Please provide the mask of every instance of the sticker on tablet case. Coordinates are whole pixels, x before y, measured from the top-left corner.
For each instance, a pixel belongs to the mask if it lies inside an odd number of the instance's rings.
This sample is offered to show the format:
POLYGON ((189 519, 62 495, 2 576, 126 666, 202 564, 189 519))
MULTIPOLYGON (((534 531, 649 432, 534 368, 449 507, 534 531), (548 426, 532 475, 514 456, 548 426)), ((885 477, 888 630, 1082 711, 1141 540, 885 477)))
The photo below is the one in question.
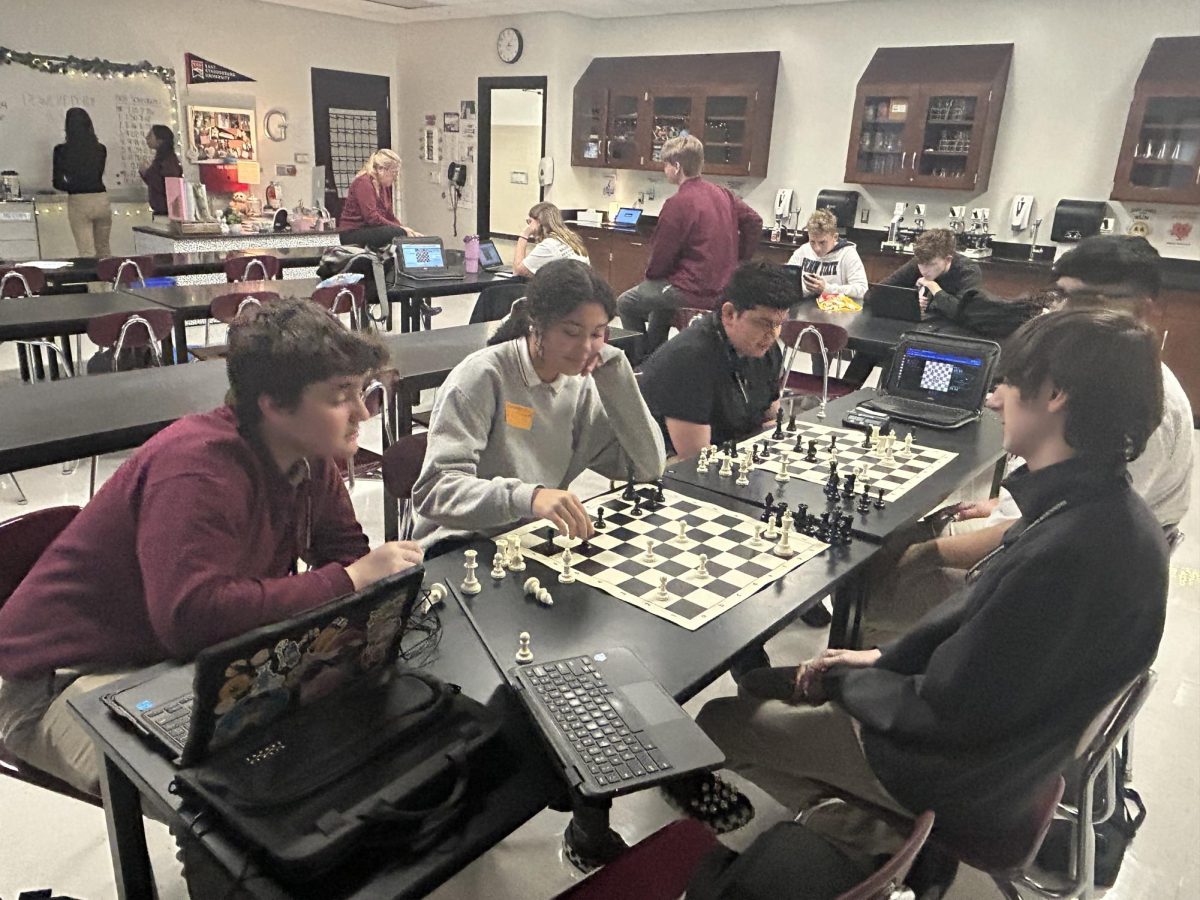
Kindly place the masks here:
POLYGON ((515 428, 523 430, 529 430, 532 428, 534 412, 532 408, 509 402, 505 402, 505 415, 507 424, 515 428))

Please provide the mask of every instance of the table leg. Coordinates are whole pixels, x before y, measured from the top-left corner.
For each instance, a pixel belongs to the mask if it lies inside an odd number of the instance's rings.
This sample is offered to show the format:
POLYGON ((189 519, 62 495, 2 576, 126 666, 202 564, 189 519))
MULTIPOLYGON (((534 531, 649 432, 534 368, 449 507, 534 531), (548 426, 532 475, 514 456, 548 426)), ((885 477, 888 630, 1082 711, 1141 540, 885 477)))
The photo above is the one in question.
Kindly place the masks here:
POLYGON ((78 372, 71 345, 71 337, 63 334, 60 338, 64 358, 70 370, 70 374, 78 374, 78 372))
POLYGON ((101 754, 102 761, 100 779, 110 847, 119 900, 152 900, 158 896, 147 848, 140 799, 137 789, 121 770, 105 754, 101 754))
POLYGON ((851 575, 842 581, 835 590, 833 597, 833 609, 828 646, 832 648, 853 648, 857 647, 861 625, 862 614, 866 604, 865 588, 866 582, 865 578, 859 575, 851 575))
POLYGON ((187 338, 186 321, 181 313, 175 318, 174 327, 174 344, 175 352, 180 355, 176 362, 183 363, 187 363, 189 359, 187 338))
POLYGON ((165 365, 172 365, 176 364, 176 360, 174 346, 174 341, 171 332, 168 332, 161 342, 161 359, 165 365))
POLYGON ((572 801, 572 818, 564 833, 564 848, 569 859, 578 868, 586 872, 612 861, 629 847, 610 826, 611 800, 591 800, 575 795, 572 801))

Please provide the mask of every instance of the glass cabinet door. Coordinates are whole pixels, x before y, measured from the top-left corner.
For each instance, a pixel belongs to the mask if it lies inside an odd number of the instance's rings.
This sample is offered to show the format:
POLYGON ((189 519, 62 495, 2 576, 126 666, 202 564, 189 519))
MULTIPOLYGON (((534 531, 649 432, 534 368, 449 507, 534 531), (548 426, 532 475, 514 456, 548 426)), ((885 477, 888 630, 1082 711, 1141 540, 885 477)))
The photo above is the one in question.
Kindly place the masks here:
POLYGON ((855 143, 848 167, 847 180, 868 183, 899 184, 907 183, 911 174, 910 159, 915 158, 910 129, 917 97, 910 95, 872 93, 864 96, 857 112, 853 139, 855 143))
POLYGON ((606 116, 607 92, 602 90, 583 92, 577 90, 574 102, 574 112, 572 150, 572 164, 582 166, 605 166, 604 147, 606 116))
POLYGON ((978 160, 985 117, 985 99, 975 94, 945 94, 929 94, 924 105, 920 147, 915 147, 909 167, 916 182, 938 187, 972 187, 978 167, 978 160))
POLYGON ((608 123, 605 156, 608 165, 637 165, 642 154, 639 148, 640 94, 626 94, 610 93, 608 100, 608 123))
POLYGON ((1135 145, 1130 156, 1128 182, 1131 187, 1168 193, 1186 193, 1195 188, 1200 152, 1200 97, 1155 96, 1148 98, 1135 145))
POLYGON ((704 98, 704 128, 702 138, 705 150, 705 170, 714 173, 743 174, 748 171, 751 155, 751 94, 741 95, 711 95, 704 98))
POLYGON ((674 137, 693 133, 692 122, 693 98, 689 96, 652 96, 650 102, 652 119, 651 124, 650 155, 643 161, 647 168, 657 168, 661 166, 661 150, 666 141, 674 137))

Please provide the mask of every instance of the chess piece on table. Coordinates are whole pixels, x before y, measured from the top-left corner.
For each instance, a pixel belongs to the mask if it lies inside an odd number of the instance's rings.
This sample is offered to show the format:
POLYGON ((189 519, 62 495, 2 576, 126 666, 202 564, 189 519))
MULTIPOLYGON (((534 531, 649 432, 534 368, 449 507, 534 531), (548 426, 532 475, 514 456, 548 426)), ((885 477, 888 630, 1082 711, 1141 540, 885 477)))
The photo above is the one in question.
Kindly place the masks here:
POLYGON ((810 439, 808 442, 808 447, 805 459, 808 463, 817 462, 817 443, 815 439, 810 439))
POLYGON ((544 606, 552 606, 554 603, 552 596, 549 590, 545 588, 540 588, 534 596, 538 603, 544 606))
POLYGON ((706 578, 710 577, 707 569, 708 557, 702 554, 699 558, 698 564, 695 570, 695 576, 702 578, 706 578))
POLYGON ((478 594, 481 590, 481 585, 475 574, 475 570, 478 565, 476 561, 477 557, 477 551, 469 549, 464 552, 466 576, 459 588, 466 594, 478 594))
POLYGON ((688 543, 687 530, 687 524, 682 520, 678 522, 678 534, 673 540, 676 544, 683 545, 688 543))
POLYGON ((645 551, 640 557, 640 561, 647 564, 652 565, 658 562, 658 559, 654 553, 655 540, 647 538, 645 546, 645 551))
POLYGON ((604 531, 608 525, 605 521, 605 509, 602 505, 598 511, 597 517, 594 521, 593 526, 596 531, 604 531))
POLYGON ((877 497, 873 504, 876 509, 882 509, 885 507, 884 498, 884 490, 881 486, 878 490, 877 497))
POLYGON ((634 500, 634 505, 630 512, 631 515, 635 517, 639 517, 644 513, 641 505, 642 499, 640 494, 636 494, 634 500))
POLYGON ((864 437, 860 448, 864 450, 870 450, 872 445, 872 432, 869 430, 864 431, 864 437))
POLYGON ((749 546, 757 548, 764 546, 763 536, 764 526, 760 523, 754 524, 754 533, 752 539, 748 542, 749 546))
POLYGON ((779 462, 779 470, 775 477, 776 482, 786 482, 790 480, 790 474, 789 470, 791 462, 790 455, 782 452, 779 462))
POLYGON ((524 583, 523 590, 526 595, 532 596, 536 596, 537 592, 541 589, 540 580, 536 577, 529 577, 524 583))
POLYGON ((882 462, 886 465, 892 466, 896 465, 890 436, 889 436, 883 452, 882 462))
POLYGON ((666 602, 671 599, 671 595, 667 588, 668 577, 665 575, 660 575, 659 580, 659 585, 654 594, 655 599, 661 602, 666 602))
POLYGON ((855 485, 857 476, 852 472, 845 477, 844 485, 842 493, 842 497, 847 500, 853 500, 855 493, 855 485))
POLYGON ((777 415, 775 429, 771 436, 772 440, 782 440, 785 438, 784 427, 784 423, 782 417, 777 415))
POLYGON ((519 537, 515 537, 510 540, 507 567, 510 571, 517 572, 525 571, 526 565, 523 555, 523 546, 519 537))
POLYGON ((903 453, 906 457, 912 454, 912 449, 913 437, 911 429, 905 436, 903 443, 903 453))
POLYGON ((527 664, 532 662, 534 658, 530 646, 530 634, 522 631, 519 635, 519 645, 515 655, 515 661, 519 664, 527 664))
POLYGON ((871 507, 868 485, 864 484, 856 508, 859 513, 864 514, 868 513, 871 507))
POLYGON ((767 516, 765 520, 766 528, 763 537, 770 541, 775 539, 778 533, 776 530, 774 513, 773 509, 768 508, 767 512, 767 516))
POLYGON ((795 432, 797 428, 796 416, 794 410, 793 410, 790 415, 786 428, 787 432, 795 432))
POLYGON ((707 448, 703 448, 697 460, 696 471, 699 474, 707 474, 709 466, 709 456, 708 458, 707 448))
POLYGON ((444 601, 446 596, 446 588, 439 582, 435 582, 429 587, 426 599, 424 612, 441 605, 444 601))
POLYGON ((804 437, 803 432, 797 430, 795 441, 792 450, 793 453, 800 454, 804 452, 804 437))
POLYGON ((734 483, 739 486, 748 486, 749 482, 748 473, 752 466, 749 456, 742 458, 740 463, 738 476, 734 483))
POLYGON ((653 501, 657 504, 662 504, 665 502, 664 485, 662 478, 655 480, 653 487, 653 501))
POLYGON ((765 509, 761 521, 766 522, 771 510, 774 505, 774 497, 773 493, 768 492, 763 501, 765 509))
POLYGON ((498 580, 504 578, 507 573, 504 564, 503 557, 503 553, 498 551, 493 558, 491 573, 491 577, 498 580))
POLYGON ((831 455, 836 455, 837 451, 837 434, 832 434, 830 438, 830 443, 828 451, 831 455))
POLYGON ((780 532, 779 540, 773 550, 774 555, 784 558, 789 558, 795 555, 795 550, 791 547, 790 540, 792 522, 790 517, 785 517, 783 526, 780 532))
POLYGON ((727 453, 723 455, 721 464, 717 474, 721 477, 728 477, 732 475, 732 458, 730 454, 727 453))
POLYGON ((575 582, 576 577, 572 569, 572 554, 569 547, 564 549, 561 558, 562 569, 558 577, 559 583, 569 584, 575 582))

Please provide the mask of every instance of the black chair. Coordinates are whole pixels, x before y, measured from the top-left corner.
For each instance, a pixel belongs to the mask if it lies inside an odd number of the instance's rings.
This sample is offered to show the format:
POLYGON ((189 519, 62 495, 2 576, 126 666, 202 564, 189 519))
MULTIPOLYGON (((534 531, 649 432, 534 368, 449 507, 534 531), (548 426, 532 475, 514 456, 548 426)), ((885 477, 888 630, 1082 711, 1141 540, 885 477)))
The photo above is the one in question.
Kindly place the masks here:
POLYGON ((473 324, 501 320, 509 314, 513 302, 525 296, 526 286, 525 282, 513 279, 502 283, 489 285, 481 291, 470 316, 469 323, 473 324))

